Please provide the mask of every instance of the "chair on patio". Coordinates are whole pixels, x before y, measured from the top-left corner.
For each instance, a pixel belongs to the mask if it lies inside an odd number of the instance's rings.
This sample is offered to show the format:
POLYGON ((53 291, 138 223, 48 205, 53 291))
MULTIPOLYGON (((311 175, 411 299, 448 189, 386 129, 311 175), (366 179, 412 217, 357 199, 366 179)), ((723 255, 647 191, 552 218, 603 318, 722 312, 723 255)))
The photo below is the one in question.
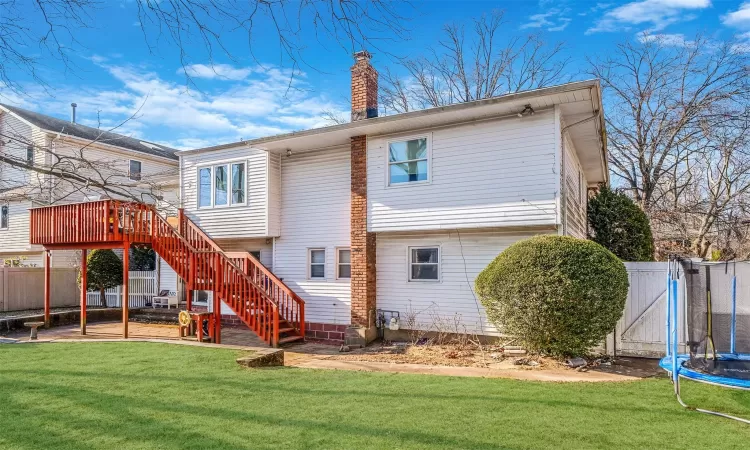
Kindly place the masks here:
POLYGON ((176 309, 178 306, 178 298, 176 292, 167 290, 161 290, 157 296, 153 297, 152 302, 154 308, 166 306, 169 310, 173 305, 176 309))

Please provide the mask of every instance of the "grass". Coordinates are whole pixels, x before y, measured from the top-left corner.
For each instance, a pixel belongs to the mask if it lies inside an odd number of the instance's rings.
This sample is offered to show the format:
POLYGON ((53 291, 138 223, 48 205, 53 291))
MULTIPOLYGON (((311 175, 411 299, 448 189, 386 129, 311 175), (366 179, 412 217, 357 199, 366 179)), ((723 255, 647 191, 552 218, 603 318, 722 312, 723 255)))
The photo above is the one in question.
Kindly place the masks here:
MULTIPOLYGON (((60 343, 44 344, 0 345, 0 449, 58 448, 62 449, 307 448, 672 448, 748 448, 750 426, 681 409, 675 400, 667 378, 620 383, 568 384, 396 374, 306 370, 289 368, 249 370, 235 364, 236 351, 147 343, 60 343)), ((685 382, 684 395, 692 403, 750 417, 750 393, 685 382)))

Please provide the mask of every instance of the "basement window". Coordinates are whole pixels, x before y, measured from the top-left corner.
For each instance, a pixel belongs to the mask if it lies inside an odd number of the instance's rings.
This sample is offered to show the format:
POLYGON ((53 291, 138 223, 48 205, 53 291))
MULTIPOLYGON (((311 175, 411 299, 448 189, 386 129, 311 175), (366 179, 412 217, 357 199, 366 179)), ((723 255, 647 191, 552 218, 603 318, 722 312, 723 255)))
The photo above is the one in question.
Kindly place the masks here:
POLYGON ((429 182, 429 149, 427 136, 403 141, 392 141, 388 143, 388 184, 391 185, 424 182, 429 182))
POLYGON ((337 251, 337 279, 351 279, 351 252, 349 248, 338 248, 337 251))
POLYGON ((0 207, 0 229, 7 229, 9 225, 9 206, 7 205, 3 205, 1 206, 0 207))
POLYGON ((325 279, 325 249, 321 248, 314 249, 309 249, 308 252, 309 269, 308 274, 308 278, 313 279, 325 279))
POLYGON ((439 274, 440 252, 439 247, 409 247, 409 281, 439 281, 439 274))

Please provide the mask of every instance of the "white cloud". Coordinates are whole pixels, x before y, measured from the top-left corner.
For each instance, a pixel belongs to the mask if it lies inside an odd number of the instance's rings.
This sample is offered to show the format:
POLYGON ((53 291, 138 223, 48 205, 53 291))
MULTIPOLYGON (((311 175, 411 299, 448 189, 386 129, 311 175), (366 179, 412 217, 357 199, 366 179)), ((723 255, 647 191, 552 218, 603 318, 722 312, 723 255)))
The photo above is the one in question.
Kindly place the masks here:
POLYGON ((290 72, 273 67, 265 69, 254 68, 242 79, 212 85, 213 89, 201 91, 187 91, 184 84, 162 78, 159 74, 139 67, 124 65, 108 65, 104 63, 98 66, 108 72, 115 84, 111 89, 99 89, 89 86, 58 86, 52 98, 42 89, 32 84, 26 86, 26 96, 18 96, 0 87, 0 98, 23 107, 62 118, 69 118, 70 102, 75 101, 78 105, 79 122, 87 125, 107 129, 119 125, 117 132, 181 148, 197 148, 327 125, 322 113, 328 110, 337 112, 348 111, 348 105, 328 100, 325 96, 308 91, 304 74, 299 74, 290 85, 290 72))
POLYGON ((603 17, 596 21, 595 25, 587 30, 586 33, 606 32, 627 30, 634 26, 647 25, 649 33, 662 30, 671 24, 681 21, 691 20, 696 17, 688 11, 698 11, 711 6, 711 0, 638 0, 607 10, 603 17))
POLYGON ((528 22, 520 26, 521 29, 534 28, 545 28, 551 32, 564 30, 569 25, 572 19, 566 16, 570 11, 567 9, 552 8, 543 13, 531 15, 528 22))
POLYGON ((740 28, 750 28, 750 1, 741 4, 737 11, 730 12, 723 16, 722 17, 722 23, 725 25, 740 28))
POLYGON ((255 69, 248 67, 236 68, 233 66, 226 64, 216 64, 212 65, 200 64, 193 64, 177 70, 178 75, 186 73, 189 76, 198 78, 211 79, 242 80, 248 77, 255 69))
POLYGON ((684 34, 659 34, 639 33, 637 37, 639 41, 643 43, 650 42, 657 42, 662 45, 673 47, 689 47, 695 45, 695 41, 689 40, 686 39, 684 34))

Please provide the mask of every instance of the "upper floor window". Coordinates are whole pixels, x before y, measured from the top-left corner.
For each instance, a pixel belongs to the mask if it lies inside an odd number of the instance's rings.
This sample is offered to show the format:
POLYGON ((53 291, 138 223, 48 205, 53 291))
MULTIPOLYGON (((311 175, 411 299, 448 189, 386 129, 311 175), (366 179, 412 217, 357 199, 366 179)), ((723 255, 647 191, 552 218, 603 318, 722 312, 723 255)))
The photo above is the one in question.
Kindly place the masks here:
POLYGON ((429 156, 428 141, 426 137, 422 137, 405 141, 393 141, 388 143, 388 175, 389 185, 414 182, 424 182, 429 180, 429 156))
POLYGON ((27 165, 32 166, 34 166, 35 153, 33 145, 28 145, 26 149, 26 159, 27 165))
POLYGON ((409 247, 409 281, 439 281, 440 247, 409 247))
POLYGON ((9 206, 7 205, 3 205, 1 206, 0 207, 0 229, 7 229, 9 225, 9 206))
POLYGON ((240 162, 200 168, 198 172, 198 207, 216 207, 245 204, 246 200, 246 167, 244 162, 240 162))
POLYGON ((141 174, 142 162, 135 160, 129 160, 129 176, 130 180, 139 181, 141 180, 141 174))

